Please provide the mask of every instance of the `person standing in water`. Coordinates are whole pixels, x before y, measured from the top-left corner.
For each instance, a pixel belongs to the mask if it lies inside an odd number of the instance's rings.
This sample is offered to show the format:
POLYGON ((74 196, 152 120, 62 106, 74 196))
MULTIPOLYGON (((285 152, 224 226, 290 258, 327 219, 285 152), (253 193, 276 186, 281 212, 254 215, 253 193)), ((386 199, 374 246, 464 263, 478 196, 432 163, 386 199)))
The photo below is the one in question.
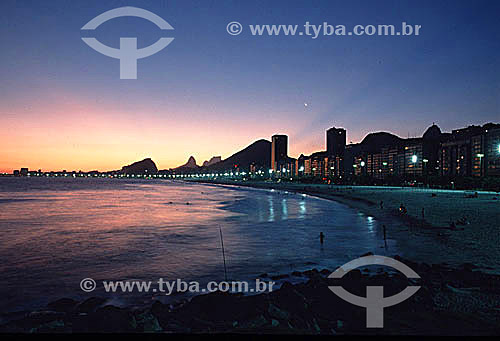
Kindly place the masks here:
POLYGON ((386 225, 383 225, 383 230, 384 246, 387 251, 388 246, 387 243, 386 231, 387 229, 386 230, 386 225))
POLYGON ((323 244, 324 240, 324 236, 323 232, 320 232, 320 243, 323 244))

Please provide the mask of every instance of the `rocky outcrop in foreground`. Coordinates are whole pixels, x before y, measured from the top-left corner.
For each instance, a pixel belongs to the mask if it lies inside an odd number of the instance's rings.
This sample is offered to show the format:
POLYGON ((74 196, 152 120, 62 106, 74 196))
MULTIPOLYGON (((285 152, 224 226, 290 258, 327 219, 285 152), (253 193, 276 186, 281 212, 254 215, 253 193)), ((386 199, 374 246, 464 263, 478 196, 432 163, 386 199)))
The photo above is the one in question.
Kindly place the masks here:
POLYGON ((332 271, 325 269, 279 275, 284 280, 291 276, 302 277, 307 281, 293 285, 285 281, 279 290, 270 293, 248 296, 218 292, 199 296, 174 306, 155 302, 151 307, 140 310, 123 309, 109 305, 101 298, 91 298, 81 303, 70 299, 62 299, 48 305, 46 310, 32 313, 19 320, 13 321, 0 327, 0 332, 162 332, 185 333, 217 333, 221 332, 244 333, 293 334, 375 334, 499 335, 500 331, 500 276, 477 272, 472 265, 464 265, 456 270, 443 265, 416 264, 395 256, 422 276, 418 283, 412 282, 402 275, 379 271, 375 273, 366 271, 352 270, 339 281, 326 278, 332 271), (340 299, 328 289, 328 285, 341 285, 355 295, 366 296, 366 286, 383 285, 385 297, 398 293, 408 285, 421 285, 421 289, 409 299, 397 305, 384 309, 384 329, 366 329, 366 308, 354 306, 340 299))

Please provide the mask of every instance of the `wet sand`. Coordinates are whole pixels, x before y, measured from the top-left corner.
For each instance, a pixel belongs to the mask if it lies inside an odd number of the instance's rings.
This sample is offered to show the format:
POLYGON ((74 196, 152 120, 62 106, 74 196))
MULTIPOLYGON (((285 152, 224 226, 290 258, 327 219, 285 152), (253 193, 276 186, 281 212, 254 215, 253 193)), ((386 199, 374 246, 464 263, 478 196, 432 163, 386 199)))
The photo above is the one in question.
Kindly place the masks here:
POLYGON ((498 192, 478 192, 478 197, 474 198, 474 192, 393 187, 351 186, 337 186, 310 184, 240 181, 204 181, 204 183, 228 186, 260 188, 301 193, 339 202, 376 219, 387 228, 387 236, 398 241, 400 249, 404 250, 403 256, 416 262, 425 262, 431 264, 445 263, 457 266, 466 263, 472 263, 484 272, 500 274, 500 232, 500 203, 498 192), (407 208, 407 214, 401 214, 398 207, 402 204, 407 208), (449 226, 451 221, 457 222, 455 230, 449 226), (466 224, 462 225, 458 221, 466 216, 466 224), (382 208, 379 201, 383 201, 382 208), (425 210, 422 218, 422 209, 425 210))

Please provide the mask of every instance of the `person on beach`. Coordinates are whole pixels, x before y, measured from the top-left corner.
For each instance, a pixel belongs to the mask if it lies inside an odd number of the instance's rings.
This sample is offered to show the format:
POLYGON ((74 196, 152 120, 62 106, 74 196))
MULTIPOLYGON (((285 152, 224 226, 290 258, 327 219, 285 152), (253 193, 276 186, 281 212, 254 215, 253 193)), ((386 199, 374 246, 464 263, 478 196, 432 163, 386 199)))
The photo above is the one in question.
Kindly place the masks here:
POLYGON ((323 244, 324 240, 324 236, 323 232, 320 232, 320 243, 323 244))
POLYGON ((384 243, 384 247, 387 251, 388 245, 387 247, 386 231, 386 225, 383 225, 383 233, 384 243))
POLYGON ((383 201, 380 201, 380 209, 383 209, 383 201))
POLYGON ((406 208, 403 204, 402 202, 399 209, 399 210, 401 214, 405 214, 407 213, 407 209, 406 208))
POLYGON ((422 219, 425 219, 425 211, 423 207, 421 211, 422 219))

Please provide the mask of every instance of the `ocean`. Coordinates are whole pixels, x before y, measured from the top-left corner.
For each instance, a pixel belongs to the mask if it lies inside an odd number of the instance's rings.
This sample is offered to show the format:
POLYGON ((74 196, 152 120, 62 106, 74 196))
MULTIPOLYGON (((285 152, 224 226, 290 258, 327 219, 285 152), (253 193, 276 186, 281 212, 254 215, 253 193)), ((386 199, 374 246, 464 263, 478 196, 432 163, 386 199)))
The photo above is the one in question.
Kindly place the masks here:
POLYGON ((105 293, 99 285, 95 292, 87 293, 80 289, 81 279, 90 278, 96 281, 131 280, 157 281, 160 277, 167 280, 197 281, 201 284, 225 280, 220 232, 222 231, 228 278, 232 280, 252 280, 264 273, 271 275, 282 274, 314 268, 331 270, 368 252, 392 255, 400 253, 397 241, 389 239, 384 245, 382 228, 377 220, 339 203, 291 192, 220 186, 161 180, 132 180, 88 178, 0 178, 0 296, 0 312, 25 311, 42 308, 49 302, 65 297, 81 300, 94 296, 105 296, 116 306, 145 306, 156 300, 168 302, 185 298, 186 294, 166 295, 162 293, 105 293), (319 235, 322 231, 325 236, 324 244, 320 244, 319 235))

